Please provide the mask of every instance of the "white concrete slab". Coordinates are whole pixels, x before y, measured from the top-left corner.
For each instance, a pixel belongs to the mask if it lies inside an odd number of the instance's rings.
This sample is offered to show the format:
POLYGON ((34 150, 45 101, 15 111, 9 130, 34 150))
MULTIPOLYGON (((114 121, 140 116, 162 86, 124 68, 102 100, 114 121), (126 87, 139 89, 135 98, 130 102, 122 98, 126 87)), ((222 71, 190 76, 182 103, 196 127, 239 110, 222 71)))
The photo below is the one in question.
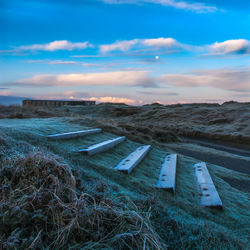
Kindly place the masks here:
POLYGON ((200 162, 194 165, 195 168, 195 172, 197 180, 200 190, 200 203, 202 206, 209 207, 222 207, 222 202, 216 189, 206 166, 206 162, 200 162))
POLYGON ((126 139, 126 137, 124 136, 122 137, 120 137, 113 139, 108 140, 91 146, 86 149, 83 149, 78 152, 83 152, 89 155, 93 155, 98 153, 106 151, 112 148, 126 139))
POLYGON ((175 190, 176 169, 177 163, 177 154, 171 154, 166 156, 164 161, 162 165, 161 171, 159 177, 156 187, 170 190, 174 192, 175 190))
POLYGON ((87 135, 94 134, 102 132, 102 129, 98 128, 96 129, 92 129, 80 131, 71 132, 59 134, 51 135, 47 136, 47 138, 52 139, 67 139, 79 137, 87 135))
POLYGON ((150 145, 146 145, 138 148, 133 152, 130 154, 117 165, 114 169, 117 170, 126 172, 129 174, 142 160, 145 157, 149 150, 151 146, 150 145))

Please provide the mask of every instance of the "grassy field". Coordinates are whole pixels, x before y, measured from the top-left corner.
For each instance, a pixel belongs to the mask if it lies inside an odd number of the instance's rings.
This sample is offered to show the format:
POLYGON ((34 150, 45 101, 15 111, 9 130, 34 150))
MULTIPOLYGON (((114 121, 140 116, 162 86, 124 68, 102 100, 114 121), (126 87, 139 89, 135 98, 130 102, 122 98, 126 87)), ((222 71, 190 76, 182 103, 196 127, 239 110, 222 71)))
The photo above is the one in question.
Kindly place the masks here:
POLYGON ((62 117, 70 116, 84 120, 84 125, 88 119, 90 126, 98 125, 106 129, 106 131, 125 134, 132 139, 143 142, 145 141, 172 142, 181 141, 180 136, 217 140, 220 142, 235 144, 250 149, 250 103, 227 102, 221 105, 217 104, 188 104, 166 105, 155 104, 136 107, 123 104, 111 104, 107 103, 90 106, 78 106, 50 107, 31 107, 9 106, 0 106, 0 118, 9 118, 62 117))
POLYGON ((109 126, 103 133, 70 140, 48 141, 46 135, 62 132, 81 130, 95 125, 95 119, 88 114, 84 119, 79 113, 80 107, 73 117, 50 118, 14 119, 0 119, 1 205, 0 211, 1 217, 0 233, 2 247, 11 249, 29 248, 50 248, 67 249, 71 248, 104 249, 247 249, 249 245, 249 194, 234 188, 222 179, 232 177, 239 180, 249 181, 249 175, 221 167, 216 165, 208 164, 208 168, 223 202, 223 209, 202 208, 199 204, 199 196, 193 166, 197 160, 179 154, 176 181, 176 194, 155 188, 161 165, 164 156, 172 151, 166 142, 153 141, 153 146, 150 152, 137 168, 129 175, 118 172, 113 169, 123 158, 146 140, 136 140, 138 135, 132 135, 124 142, 110 151, 92 156, 86 156, 76 151, 107 139, 114 138, 122 132, 117 127, 112 131, 109 126))

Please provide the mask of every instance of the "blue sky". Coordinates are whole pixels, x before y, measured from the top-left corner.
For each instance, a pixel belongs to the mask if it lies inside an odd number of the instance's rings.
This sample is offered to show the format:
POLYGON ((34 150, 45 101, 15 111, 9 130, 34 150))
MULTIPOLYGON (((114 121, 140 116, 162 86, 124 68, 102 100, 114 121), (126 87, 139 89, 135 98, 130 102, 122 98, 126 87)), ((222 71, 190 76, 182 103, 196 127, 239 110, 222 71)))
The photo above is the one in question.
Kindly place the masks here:
POLYGON ((164 104, 182 102, 223 102, 228 100, 245 101, 250 101, 249 61, 250 47, 250 5, 249 1, 241 1, 205 0, 201 1, 155 0, 78 0, 72 1, 60 0, 0 0, 0 95, 22 96, 34 98, 59 99, 88 99, 100 101, 125 102, 132 105, 149 103, 158 101, 164 104))

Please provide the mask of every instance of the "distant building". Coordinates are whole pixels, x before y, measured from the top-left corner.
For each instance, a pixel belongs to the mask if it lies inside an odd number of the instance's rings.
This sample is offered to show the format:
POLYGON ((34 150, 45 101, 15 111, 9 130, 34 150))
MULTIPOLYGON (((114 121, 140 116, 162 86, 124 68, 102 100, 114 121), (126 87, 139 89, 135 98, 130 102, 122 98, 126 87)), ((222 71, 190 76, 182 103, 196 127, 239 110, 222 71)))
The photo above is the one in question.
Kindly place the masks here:
POLYGON ((86 100, 80 101, 73 101, 55 100, 26 100, 28 99, 22 101, 23 105, 24 106, 28 107, 33 106, 52 106, 56 107, 68 105, 74 105, 72 106, 81 105, 87 106, 90 105, 94 105, 97 103, 94 101, 84 101, 86 100))

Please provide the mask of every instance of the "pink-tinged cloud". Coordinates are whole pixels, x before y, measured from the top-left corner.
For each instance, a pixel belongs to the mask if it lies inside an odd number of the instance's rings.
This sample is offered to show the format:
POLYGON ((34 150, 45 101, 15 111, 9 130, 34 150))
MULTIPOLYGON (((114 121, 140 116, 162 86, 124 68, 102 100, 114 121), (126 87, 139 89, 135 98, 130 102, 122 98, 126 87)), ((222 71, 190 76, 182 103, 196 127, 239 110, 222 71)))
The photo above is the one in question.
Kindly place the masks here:
MULTIPOLYGON (((22 93, 21 95, 27 97, 27 98, 38 99, 59 100, 91 100, 95 101, 99 103, 109 102, 110 103, 124 103, 130 105, 136 105, 143 104, 143 101, 139 100, 138 101, 130 98, 123 97, 109 96, 104 96, 100 95, 95 96, 85 92, 71 91, 64 91, 60 92, 52 92, 44 94, 45 93, 36 94, 38 93, 32 94, 26 94, 22 93)), ((0 96, 20 96, 20 93, 13 91, 1 91, 0 89, 0 96)))
POLYGON ((167 84, 182 87, 213 87, 231 91, 250 91, 250 83, 249 85, 250 73, 249 68, 244 68, 240 69, 228 69, 206 70, 198 70, 191 72, 187 74, 166 74, 161 77, 160 81, 167 84))
POLYGON ((75 91, 64 91, 60 92, 51 92, 44 94, 45 93, 41 94, 32 95, 30 96, 36 99, 51 99, 68 100, 68 99, 75 100, 87 100, 90 96, 89 94, 85 92, 75 91))
POLYGON ((11 82, 7 85, 17 85, 40 86, 89 86, 93 85, 100 86, 133 86, 152 87, 156 87, 156 78, 149 76, 148 71, 117 71, 115 72, 94 73, 72 74, 66 74, 52 75, 48 74, 36 75, 34 77, 25 79, 18 80, 17 82, 11 82))
POLYGON ((137 101, 133 99, 126 98, 120 97, 104 96, 102 97, 90 97, 89 100, 93 100, 101 103, 103 102, 118 103, 124 103, 130 105, 134 105, 139 104, 138 101, 137 101))

